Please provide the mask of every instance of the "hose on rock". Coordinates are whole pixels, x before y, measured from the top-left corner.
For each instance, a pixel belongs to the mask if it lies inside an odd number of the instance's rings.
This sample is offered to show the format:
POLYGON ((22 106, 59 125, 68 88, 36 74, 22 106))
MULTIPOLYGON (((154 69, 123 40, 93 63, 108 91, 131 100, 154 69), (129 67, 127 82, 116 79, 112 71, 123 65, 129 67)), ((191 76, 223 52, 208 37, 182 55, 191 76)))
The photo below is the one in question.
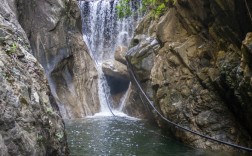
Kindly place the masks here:
POLYGON ((172 125, 177 128, 193 134, 212 141, 219 143, 236 148, 242 150, 249 152, 252 152, 252 149, 247 147, 246 147, 231 143, 216 139, 209 136, 207 136, 184 127, 169 120, 162 115, 155 107, 153 103, 146 94, 142 88, 138 80, 137 79, 132 67, 132 66, 129 61, 127 57, 126 58, 126 59, 128 67, 129 72, 140 93, 141 93, 147 102, 151 107, 159 116, 161 118, 169 124, 172 125))

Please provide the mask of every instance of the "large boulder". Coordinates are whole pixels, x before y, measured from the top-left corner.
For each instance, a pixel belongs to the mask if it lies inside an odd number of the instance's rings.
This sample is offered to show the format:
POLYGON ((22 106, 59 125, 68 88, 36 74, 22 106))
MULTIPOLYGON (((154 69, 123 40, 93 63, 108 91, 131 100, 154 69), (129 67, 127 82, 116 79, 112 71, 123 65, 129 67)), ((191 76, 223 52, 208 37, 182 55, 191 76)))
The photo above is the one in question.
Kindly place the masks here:
POLYGON ((117 109, 119 109, 119 108, 123 101, 122 101, 127 90, 129 85, 129 74, 127 70, 127 66, 115 60, 109 60, 111 61, 107 61, 102 64, 102 70, 105 76, 108 83, 108 85, 110 88, 111 98, 112 96, 113 102, 113 107, 117 109))
POLYGON ((80 12, 76 0, 38 0, 34 1, 20 0, 17 3, 17 7, 18 19, 25 31, 30 41, 33 54, 43 66, 45 70, 53 95, 57 101, 60 111, 64 118, 80 118, 87 115, 91 115, 99 111, 98 87, 97 84, 97 72, 94 63, 89 54, 83 39, 80 12))
MULTIPOLYGON (((185 127, 217 139, 249 147, 251 144, 251 123, 249 119, 252 113, 251 108, 251 85, 250 56, 249 47, 250 43, 249 34, 243 44, 242 53, 240 49, 241 42, 245 36, 245 32, 250 31, 252 27, 246 12, 244 12, 245 6, 243 2, 236 4, 235 0, 227 1, 208 0, 206 1, 194 0, 178 1, 174 7, 169 9, 162 17, 153 22, 147 20, 148 16, 143 19, 143 22, 147 21, 151 24, 157 24, 152 29, 151 34, 145 23, 140 23, 128 51, 128 58, 137 77, 147 95, 154 103, 156 108, 168 119, 185 127), (160 47, 153 50, 152 45, 156 37, 160 47), (155 38, 148 41, 149 36, 155 38)), ((196 147, 216 149, 233 150, 232 148, 209 141, 169 126, 154 112, 155 119, 158 124, 182 141, 196 147)))
POLYGON ((58 108, 50 92, 44 70, 35 57, 30 54, 31 50, 26 34, 18 22, 15 13, 15 9, 13 1, 2 0, 0 7, 0 87, 0 156, 27 155, 68 155, 67 143, 64 128, 64 124, 58 111, 58 108))
POLYGON ((116 78, 125 80, 129 80, 129 75, 127 70, 127 66, 115 60, 110 60, 112 61, 107 61, 102 64, 102 69, 104 74, 108 76, 116 78))
POLYGON ((111 60, 113 61, 108 61, 103 63, 102 67, 103 73, 104 73, 110 89, 111 96, 113 100, 113 106, 114 108, 118 108, 120 105, 122 101, 121 101, 124 95, 127 90, 129 83, 129 76, 126 65, 123 64, 115 60, 111 60))
MULTIPOLYGON (((139 82, 141 82, 142 87, 144 88, 147 95, 152 99, 153 99, 153 91, 151 87, 150 89, 151 83, 150 78, 151 70, 154 64, 155 54, 160 48, 160 45, 158 41, 154 38, 141 34, 142 35, 136 35, 132 40, 132 48, 130 48, 126 55, 127 59, 130 63, 130 64, 131 65, 127 67, 132 67, 133 70, 136 75, 139 82)), ((153 115, 148 107, 147 108, 148 103, 142 97, 136 86, 130 84, 128 94, 125 101, 125 106, 123 110, 123 111, 132 116, 140 118, 145 119, 153 120, 153 115)))

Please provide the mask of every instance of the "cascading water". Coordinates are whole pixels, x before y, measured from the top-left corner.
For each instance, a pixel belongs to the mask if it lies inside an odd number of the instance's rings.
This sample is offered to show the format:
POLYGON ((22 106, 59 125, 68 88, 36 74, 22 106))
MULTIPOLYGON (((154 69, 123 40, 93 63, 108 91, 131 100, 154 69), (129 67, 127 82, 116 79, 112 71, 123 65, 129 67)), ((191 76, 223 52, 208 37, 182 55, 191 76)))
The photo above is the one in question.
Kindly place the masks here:
MULTIPOLYGON (((88 47, 91 56, 95 62, 99 76, 98 84, 99 92, 99 96, 101 108, 100 112, 105 113, 109 112, 109 106, 111 105, 112 101, 108 84, 102 70, 102 65, 105 61, 114 59, 115 50, 119 45, 128 46, 130 39, 132 38, 134 29, 141 16, 138 14, 122 19, 118 19, 116 7, 119 0, 94 0, 92 1, 83 1, 79 2, 81 11, 84 39, 88 47)), ((140 4, 140 1, 136 0, 131 2, 131 7, 133 8, 140 4)))
POLYGON ((129 90, 131 86, 131 81, 126 92, 123 96, 120 101, 120 108, 119 106, 118 111, 122 112, 126 102, 126 99, 129 93, 129 90))

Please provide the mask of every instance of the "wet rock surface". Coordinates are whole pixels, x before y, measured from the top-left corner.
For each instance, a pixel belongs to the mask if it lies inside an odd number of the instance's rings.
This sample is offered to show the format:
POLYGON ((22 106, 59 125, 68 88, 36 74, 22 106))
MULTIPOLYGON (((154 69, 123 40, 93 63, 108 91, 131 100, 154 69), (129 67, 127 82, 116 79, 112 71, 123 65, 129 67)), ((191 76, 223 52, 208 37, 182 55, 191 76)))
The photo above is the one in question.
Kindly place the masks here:
MULTIPOLYGON (((148 96, 155 103, 155 107, 168 119, 185 127, 220 140, 230 142, 251 148, 251 122, 247 119, 251 118, 251 99, 250 95, 251 89, 250 58, 251 50, 251 34, 249 33, 245 39, 246 32, 251 31, 251 26, 247 13, 242 9, 245 9, 245 5, 236 1, 193 1, 189 0, 187 1, 178 1, 176 5, 168 10, 164 15, 155 21, 150 21, 148 16, 140 23, 127 54, 135 72, 137 77, 148 96), (150 27, 146 27, 146 23, 150 23, 150 27), (248 25, 244 25, 244 21, 247 21, 248 25), (244 17, 241 21, 240 17, 244 17), (242 51, 240 48, 242 43, 242 51)), ((172 132, 174 136, 184 142, 197 147, 214 149, 235 150, 229 147, 211 142, 169 126, 154 114, 157 123, 166 130, 172 132)), ((128 102, 132 104, 133 98, 128 102)), ((131 98, 137 93, 132 93, 131 98)))
POLYGON ((41 0, 33 1, 19 0, 17 4, 18 19, 25 31, 31 44, 33 54, 44 67, 52 92, 52 93, 56 100, 63 118, 80 118, 87 115, 91 115, 99 111, 98 89, 97 84, 97 72, 93 61, 88 53, 87 47, 83 41, 80 11, 77 4, 77 1, 52 0, 46 1, 41 0))
POLYGON ((68 155, 68 152, 64 128, 64 124, 54 100, 50 92, 43 68, 31 53, 31 49, 29 42, 25 33, 18 22, 15 13, 15 6, 13 1, 7 1, 1 1, 0 12, 0 92, 0 156, 25 155, 68 155))

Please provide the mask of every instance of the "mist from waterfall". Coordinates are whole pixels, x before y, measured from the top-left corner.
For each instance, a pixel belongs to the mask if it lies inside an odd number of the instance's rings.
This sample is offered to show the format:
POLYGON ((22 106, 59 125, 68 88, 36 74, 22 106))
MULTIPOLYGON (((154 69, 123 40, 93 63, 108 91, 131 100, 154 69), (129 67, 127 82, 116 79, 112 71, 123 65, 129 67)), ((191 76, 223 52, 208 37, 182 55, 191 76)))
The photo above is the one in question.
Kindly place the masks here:
MULTIPOLYGON (((95 0, 91 1, 83 1, 79 2, 80 10, 81 8, 82 24, 83 36, 84 40, 88 47, 90 55, 95 62, 99 77, 98 82, 99 95, 100 105, 100 113, 109 113, 109 107, 112 103, 112 99, 110 93, 110 89, 107 82, 102 70, 102 65, 105 61, 114 59, 115 50, 119 45, 128 46, 130 40, 133 36, 133 33, 137 23, 140 19, 141 15, 139 13, 129 17, 121 19, 118 18, 117 13, 116 7, 119 1, 120 0, 95 0)), ((133 9, 140 5, 141 2, 138 0, 133 0, 130 5, 133 9)))

